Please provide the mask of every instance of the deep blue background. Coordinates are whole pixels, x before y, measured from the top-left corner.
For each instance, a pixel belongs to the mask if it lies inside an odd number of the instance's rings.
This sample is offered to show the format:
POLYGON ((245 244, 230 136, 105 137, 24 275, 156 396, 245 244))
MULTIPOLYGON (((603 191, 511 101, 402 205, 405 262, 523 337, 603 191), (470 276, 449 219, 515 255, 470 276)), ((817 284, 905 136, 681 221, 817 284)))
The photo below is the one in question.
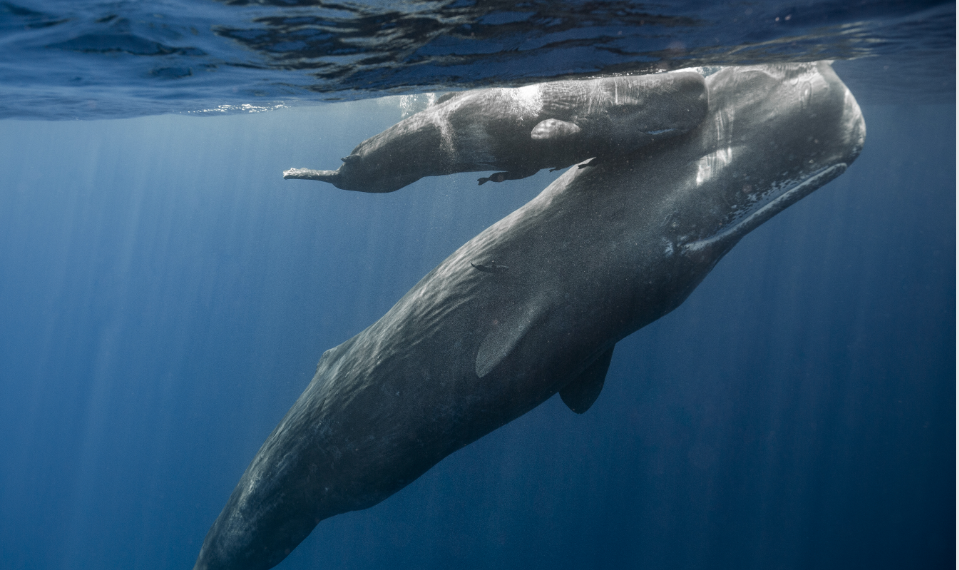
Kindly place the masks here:
MULTIPOLYGON (((279 568, 952 568, 955 563, 955 106, 864 107, 868 131, 866 149, 849 171, 745 238, 678 310, 618 344, 604 392, 588 414, 575 416, 556 399, 443 461, 414 484, 374 508, 325 520, 279 568)), ((349 194, 319 183, 281 180, 280 171, 293 166, 332 167, 359 141, 401 118, 394 99, 217 118, 166 116, 113 121, 0 123, 0 564, 5 568, 190 568, 206 532, 259 445, 309 381, 320 354, 371 324, 425 273, 465 241, 533 196, 555 176, 544 173, 526 181, 476 187, 476 175, 426 180, 392 195, 349 194)))

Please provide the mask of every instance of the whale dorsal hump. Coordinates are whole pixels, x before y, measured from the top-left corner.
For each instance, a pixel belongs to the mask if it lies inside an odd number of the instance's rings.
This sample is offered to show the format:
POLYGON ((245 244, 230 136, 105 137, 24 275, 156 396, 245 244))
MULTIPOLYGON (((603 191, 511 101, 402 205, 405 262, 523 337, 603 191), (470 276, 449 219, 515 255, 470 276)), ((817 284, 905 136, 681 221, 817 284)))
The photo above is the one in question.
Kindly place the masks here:
POLYGON ((562 401, 574 412, 578 414, 585 413, 597 399, 603 387, 613 353, 614 345, 597 358, 580 374, 559 391, 562 401))
POLYGON ((553 141, 567 139, 576 135, 581 131, 580 127, 573 123, 551 118, 540 122, 531 130, 531 138, 534 140, 549 140, 553 141))

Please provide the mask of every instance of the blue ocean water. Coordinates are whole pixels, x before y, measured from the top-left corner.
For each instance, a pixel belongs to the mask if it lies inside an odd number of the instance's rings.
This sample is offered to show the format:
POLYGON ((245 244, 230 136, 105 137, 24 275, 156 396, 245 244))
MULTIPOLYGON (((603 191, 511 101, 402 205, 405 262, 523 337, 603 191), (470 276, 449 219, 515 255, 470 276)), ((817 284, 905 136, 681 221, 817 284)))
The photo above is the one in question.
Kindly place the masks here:
POLYGON ((324 26, 348 37, 283 48, 274 32, 316 9, 294 3, 68 3, 0 3, 0 115, 0 148, 0 476, 0 567, 38 569, 191 568, 205 535, 255 451, 310 380, 319 355, 370 325, 451 251, 539 193, 559 172, 481 188, 472 174, 426 179, 393 194, 367 195, 279 177, 290 166, 334 167, 360 141, 388 127, 423 103, 422 91, 608 71, 745 63, 758 58, 840 57, 839 47, 873 51, 834 65, 863 105, 868 132, 865 150, 845 174, 760 227, 733 249, 680 308, 618 344, 603 393, 587 414, 575 416, 557 398, 449 457, 399 493, 370 509, 326 519, 278 568, 944 568, 956 566, 955 4, 867 2, 855 9, 826 3, 721 5, 564 4, 569 20, 527 20, 543 4, 521 4, 514 10, 447 3, 343 4, 324 26), (390 7, 413 24, 356 51, 344 76, 316 75, 347 44, 390 7), (783 24, 728 26, 735 7, 783 24), (451 26, 421 39, 418 18, 451 26), (175 24, 153 27, 136 19, 152 10, 175 24), (149 71, 178 66, 191 72, 161 78, 149 71), (463 40, 466 25, 480 27, 482 43, 463 40), (615 26, 626 28, 626 45, 609 39, 615 26), (658 15, 652 33, 634 20, 658 15), (356 102, 307 105, 330 96, 356 102), (223 116, 190 116, 223 105, 223 116), (730 35, 704 40, 720 26, 730 35), (515 42, 539 37, 536 49, 515 42), (213 58, 217 71, 196 71, 213 58), (782 28, 802 24, 801 37, 782 28))
POLYGON ((686 0, 665 3, 565 0, 504 1, 444 0, 348 0, 336 3, 311 0, 5 0, 0 6, 0 117, 65 119, 134 116, 173 112, 211 114, 258 111, 325 100, 353 100, 388 94, 408 94, 618 73, 643 73, 687 67, 837 59, 859 61, 845 76, 851 87, 879 91, 881 101, 952 103, 955 90, 955 3, 938 0, 777 0, 733 2, 686 0))

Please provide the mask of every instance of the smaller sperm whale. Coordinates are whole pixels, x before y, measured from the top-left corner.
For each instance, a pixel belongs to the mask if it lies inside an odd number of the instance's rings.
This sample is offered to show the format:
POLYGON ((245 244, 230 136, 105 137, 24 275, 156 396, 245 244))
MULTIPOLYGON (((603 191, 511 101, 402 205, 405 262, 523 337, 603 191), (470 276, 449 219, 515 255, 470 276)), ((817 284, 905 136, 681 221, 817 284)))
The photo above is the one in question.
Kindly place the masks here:
POLYGON ((590 158, 626 154, 651 143, 688 132, 701 122, 709 109, 704 78, 696 72, 682 71, 652 75, 612 77, 599 79, 549 82, 520 88, 495 88, 469 91, 442 98, 439 103, 404 120, 359 144, 337 170, 290 169, 283 173, 285 179, 307 179, 328 182, 341 189, 368 192, 393 192, 424 177, 466 172, 496 170, 501 171, 480 179, 479 184, 526 178, 545 168, 562 169, 590 158))

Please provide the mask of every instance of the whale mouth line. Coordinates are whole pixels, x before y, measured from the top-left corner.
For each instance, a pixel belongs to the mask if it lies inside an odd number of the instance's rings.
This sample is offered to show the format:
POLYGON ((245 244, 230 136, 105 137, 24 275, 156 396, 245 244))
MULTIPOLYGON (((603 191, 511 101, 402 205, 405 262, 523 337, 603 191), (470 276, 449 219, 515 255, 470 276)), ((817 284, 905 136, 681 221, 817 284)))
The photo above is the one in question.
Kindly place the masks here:
POLYGON ((733 239, 738 239, 763 223, 779 212, 840 175, 845 171, 848 165, 843 162, 821 168, 799 181, 793 180, 784 182, 778 189, 774 189, 767 193, 767 198, 759 200, 752 205, 748 212, 732 222, 723 226, 717 233, 708 238, 688 243, 683 246, 684 253, 697 252, 721 242, 733 239))

